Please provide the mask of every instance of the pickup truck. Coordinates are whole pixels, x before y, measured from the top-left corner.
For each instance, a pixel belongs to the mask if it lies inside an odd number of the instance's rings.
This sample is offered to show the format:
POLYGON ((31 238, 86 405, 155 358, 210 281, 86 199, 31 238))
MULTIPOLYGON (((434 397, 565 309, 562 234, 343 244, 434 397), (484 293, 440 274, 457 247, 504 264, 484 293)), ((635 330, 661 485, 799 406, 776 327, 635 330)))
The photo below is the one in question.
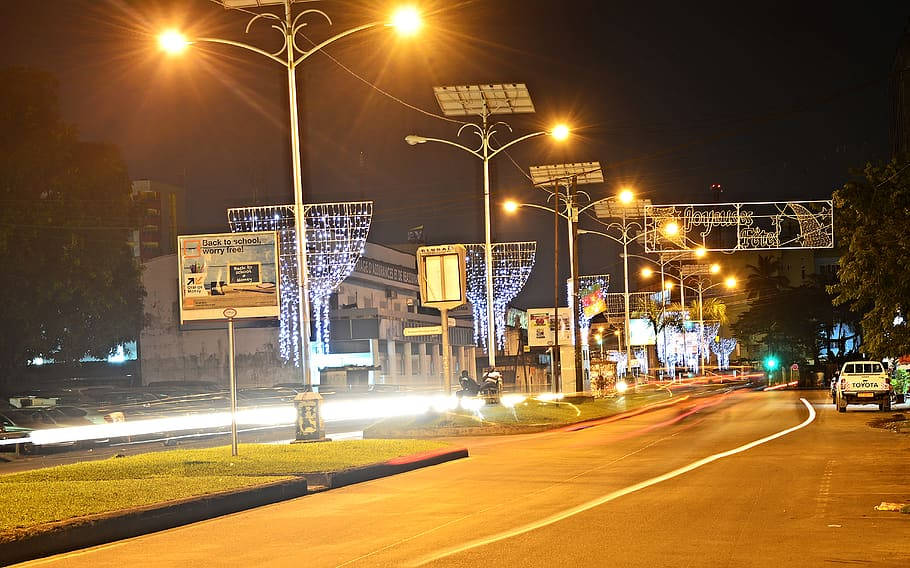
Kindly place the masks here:
POLYGON ((889 377, 882 364, 876 361, 851 361, 844 364, 837 380, 834 395, 835 403, 839 412, 846 412, 847 404, 878 404, 880 411, 891 411, 892 388, 889 377))

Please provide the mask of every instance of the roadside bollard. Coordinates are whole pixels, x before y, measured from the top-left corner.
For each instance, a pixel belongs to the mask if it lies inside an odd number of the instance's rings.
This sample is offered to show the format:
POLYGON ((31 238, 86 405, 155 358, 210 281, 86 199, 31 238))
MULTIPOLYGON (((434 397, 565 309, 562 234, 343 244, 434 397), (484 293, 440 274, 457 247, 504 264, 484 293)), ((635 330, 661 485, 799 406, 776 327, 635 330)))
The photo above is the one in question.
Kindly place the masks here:
POLYGON ((297 415, 296 424, 296 441, 303 442, 324 441, 326 440, 323 420, 321 414, 322 397, 316 392, 308 391, 299 394, 294 398, 297 415))

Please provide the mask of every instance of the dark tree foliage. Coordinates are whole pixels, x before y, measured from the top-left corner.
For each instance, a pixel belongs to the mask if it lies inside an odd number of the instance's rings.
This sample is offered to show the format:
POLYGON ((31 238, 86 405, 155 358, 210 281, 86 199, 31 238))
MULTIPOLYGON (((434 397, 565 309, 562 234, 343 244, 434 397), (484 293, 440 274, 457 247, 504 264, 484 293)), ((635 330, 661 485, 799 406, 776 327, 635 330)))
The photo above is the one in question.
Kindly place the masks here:
POLYGON ((837 235, 840 246, 844 249, 838 273, 838 281, 829 289, 836 294, 835 303, 845 305, 861 316, 863 351, 877 357, 910 354, 910 329, 907 322, 895 324, 896 316, 901 315, 905 320, 910 319, 910 277, 908 271, 910 261, 910 161, 904 160, 881 165, 867 165, 862 178, 847 183, 834 194, 837 235))
POLYGON ((748 277, 749 287, 749 309, 742 313, 733 326, 736 334, 745 345, 764 353, 772 353, 786 361, 819 360, 823 348, 836 355, 844 355, 843 338, 836 338, 835 330, 842 324, 856 327, 856 318, 847 308, 833 305, 833 296, 825 287, 832 282, 818 275, 812 275, 806 283, 797 287, 788 286, 787 278, 780 273, 780 262, 770 257, 759 256, 757 264, 749 266, 751 273, 748 277))
POLYGON ((110 145, 79 141, 74 129, 61 120, 54 77, 41 72, 20 68, 0 69, 0 261, 5 284, 0 289, 0 308, 4 317, 0 332, 0 382, 9 380, 33 358, 38 356, 73 362, 86 355, 105 357, 119 344, 136 338, 141 326, 143 292, 138 265, 128 244, 133 219, 127 171, 117 149, 110 145))

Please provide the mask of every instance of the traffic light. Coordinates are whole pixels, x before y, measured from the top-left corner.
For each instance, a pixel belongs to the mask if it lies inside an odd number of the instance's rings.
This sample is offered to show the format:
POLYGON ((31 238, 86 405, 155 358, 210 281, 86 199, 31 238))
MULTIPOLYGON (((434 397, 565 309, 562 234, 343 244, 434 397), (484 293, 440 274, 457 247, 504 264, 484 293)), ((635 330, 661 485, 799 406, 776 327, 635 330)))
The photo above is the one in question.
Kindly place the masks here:
POLYGON ((765 368, 770 371, 773 371, 778 366, 778 362, 777 358, 772 355, 766 357, 764 362, 765 368))

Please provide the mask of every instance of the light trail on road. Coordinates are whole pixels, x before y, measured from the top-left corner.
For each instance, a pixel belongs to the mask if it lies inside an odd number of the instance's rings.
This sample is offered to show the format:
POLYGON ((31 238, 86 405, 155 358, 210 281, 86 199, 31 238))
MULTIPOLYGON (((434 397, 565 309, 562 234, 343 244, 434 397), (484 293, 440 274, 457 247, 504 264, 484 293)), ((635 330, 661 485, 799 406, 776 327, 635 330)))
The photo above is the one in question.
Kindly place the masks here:
POLYGON ((414 562, 411 566, 422 566, 438 560, 490 544, 518 536, 564 520, 597 507, 631 493, 650 487, 692 471, 717 460, 737 454, 782 437, 806 427, 816 419, 815 408, 804 398, 799 399, 805 405, 809 413, 808 417, 800 424, 726 451, 711 455, 666 473, 609 493, 601 497, 565 510, 535 522, 526 524, 491 536, 471 541, 463 545, 450 548, 434 554, 425 556, 414 562))

